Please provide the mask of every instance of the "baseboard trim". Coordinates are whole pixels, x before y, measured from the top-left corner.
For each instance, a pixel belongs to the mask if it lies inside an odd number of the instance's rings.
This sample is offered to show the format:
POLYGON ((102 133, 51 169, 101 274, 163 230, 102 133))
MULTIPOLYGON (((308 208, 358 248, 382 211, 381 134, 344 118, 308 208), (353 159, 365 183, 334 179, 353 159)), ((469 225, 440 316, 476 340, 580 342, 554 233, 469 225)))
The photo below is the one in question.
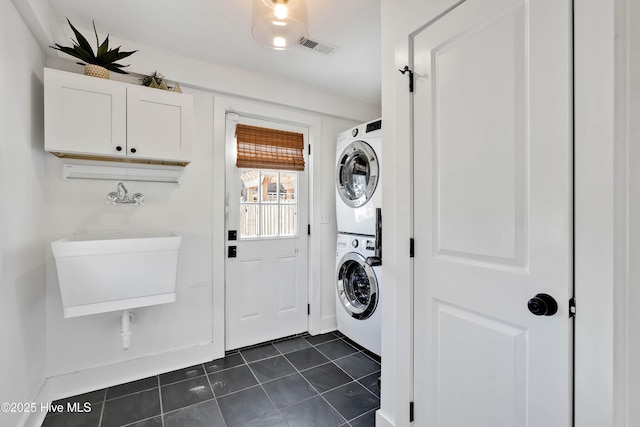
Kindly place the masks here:
MULTIPOLYGON (((30 413, 27 417, 25 421, 23 422, 22 427, 41 427, 43 423, 47 413, 46 411, 41 412, 37 411, 39 412, 30 413)), ((40 405, 40 403, 36 404, 40 405)))
POLYGON ((187 348, 144 357, 95 368, 54 376, 47 378, 39 396, 41 401, 48 402, 132 381, 214 360, 214 343, 204 345, 187 348))
POLYGON ((43 400, 42 397, 46 394, 47 382, 46 378, 41 385, 37 393, 36 394, 36 398, 32 401, 37 404, 38 411, 30 413, 28 413, 22 418, 20 426, 25 427, 41 427, 47 412, 41 410, 43 402, 45 405, 50 402, 47 400, 43 400))
POLYGON ((337 330, 337 322, 335 314, 330 316, 324 317, 321 319, 320 326, 320 334, 331 332, 337 330))
POLYGON ((395 427, 395 424, 389 420, 386 416, 382 411, 382 409, 380 409, 376 411, 376 424, 375 422, 376 427, 395 427))

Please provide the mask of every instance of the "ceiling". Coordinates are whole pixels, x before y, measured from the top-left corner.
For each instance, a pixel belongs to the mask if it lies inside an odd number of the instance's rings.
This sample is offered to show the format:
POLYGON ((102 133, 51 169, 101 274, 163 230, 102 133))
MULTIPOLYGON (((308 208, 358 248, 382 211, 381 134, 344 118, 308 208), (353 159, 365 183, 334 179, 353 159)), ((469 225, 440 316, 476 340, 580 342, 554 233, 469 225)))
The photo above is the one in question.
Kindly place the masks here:
MULTIPOLYGON (((301 47, 285 51, 276 51, 259 46, 253 39, 251 33, 251 14, 252 0, 152 0, 49 0, 61 27, 67 27, 65 16, 79 29, 90 28, 93 19, 99 33, 108 33, 112 36, 139 44, 164 48, 179 54, 213 63, 239 68, 296 81, 355 100, 379 106, 381 102, 380 0, 307 0, 309 28, 308 33, 310 39, 338 46, 337 50, 327 55, 301 47)), ((125 42, 121 49, 128 50, 125 42)), ((60 44, 68 45, 63 39, 60 44)))

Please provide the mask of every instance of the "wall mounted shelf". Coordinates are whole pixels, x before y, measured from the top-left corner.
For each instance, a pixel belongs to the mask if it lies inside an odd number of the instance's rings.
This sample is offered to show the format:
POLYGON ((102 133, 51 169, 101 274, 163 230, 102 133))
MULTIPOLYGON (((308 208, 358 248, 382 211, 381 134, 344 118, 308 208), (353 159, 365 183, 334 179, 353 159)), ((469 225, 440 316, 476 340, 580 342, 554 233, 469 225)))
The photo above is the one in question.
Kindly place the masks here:
POLYGON ((67 163, 63 164, 62 173, 64 179, 85 179, 108 180, 131 181, 148 181, 152 182, 181 183, 182 175, 184 171, 184 167, 176 166, 170 166, 126 164, 115 164, 107 162, 98 162, 92 161, 91 164, 76 163, 72 164, 67 163))

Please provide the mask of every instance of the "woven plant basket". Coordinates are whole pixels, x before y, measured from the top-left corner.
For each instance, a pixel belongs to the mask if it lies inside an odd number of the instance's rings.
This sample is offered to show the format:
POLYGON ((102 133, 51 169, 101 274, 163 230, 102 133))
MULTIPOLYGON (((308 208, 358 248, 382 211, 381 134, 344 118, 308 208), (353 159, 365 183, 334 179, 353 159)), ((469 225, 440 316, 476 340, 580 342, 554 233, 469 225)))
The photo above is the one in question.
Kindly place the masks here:
POLYGON ((84 74, 88 76, 96 77, 105 79, 109 79, 110 73, 107 69, 98 65, 90 64, 86 64, 84 67, 84 74))

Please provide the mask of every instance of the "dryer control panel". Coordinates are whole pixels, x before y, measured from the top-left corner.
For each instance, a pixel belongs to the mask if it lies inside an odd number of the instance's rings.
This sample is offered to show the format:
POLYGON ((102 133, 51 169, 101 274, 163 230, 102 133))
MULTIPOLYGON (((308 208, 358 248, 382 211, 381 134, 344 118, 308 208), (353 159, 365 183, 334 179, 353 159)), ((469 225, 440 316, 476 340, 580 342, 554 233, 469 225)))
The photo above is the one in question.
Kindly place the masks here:
POLYGON ((366 257, 373 256, 375 252, 375 238, 372 236, 368 236, 353 234, 338 233, 337 242, 337 251, 342 253, 347 252, 356 252, 366 257))
POLYGON ((366 250, 370 251, 374 251, 375 249, 375 240, 366 239, 366 250))
POLYGON ((366 133, 372 132, 376 130, 380 130, 381 129, 382 121, 381 119, 376 121, 366 124, 366 133))

